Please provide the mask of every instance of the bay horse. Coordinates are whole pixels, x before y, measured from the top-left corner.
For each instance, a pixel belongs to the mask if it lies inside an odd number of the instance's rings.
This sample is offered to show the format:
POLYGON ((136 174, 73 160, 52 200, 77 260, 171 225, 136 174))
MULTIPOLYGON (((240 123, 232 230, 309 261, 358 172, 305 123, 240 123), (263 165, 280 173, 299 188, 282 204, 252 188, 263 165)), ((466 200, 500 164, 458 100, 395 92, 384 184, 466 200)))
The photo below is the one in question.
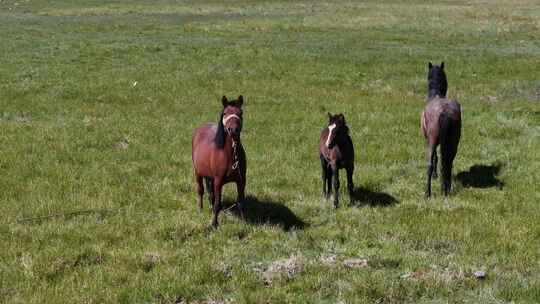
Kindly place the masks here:
POLYGON ((227 96, 222 96, 222 110, 217 124, 207 123, 194 130, 192 138, 192 158, 199 201, 199 207, 202 211, 204 190, 203 183, 204 179, 209 196, 209 200, 213 212, 212 227, 218 228, 218 216, 221 209, 221 194, 223 185, 232 182, 236 182, 237 192, 237 205, 241 218, 244 218, 244 206, 246 179, 246 155, 240 140, 240 136, 243 122, 242 115, 243 96, 241 94, 236 100, 228 101, 227 96))
POLYGON ((334 208, 338 208, 339 204, 339 189, 340 185, 339 176, 339 168, 345 168, 347 176, 347 185, 350 199, 352 202, 354 187, 353 181, 354 163, 354 149, 352 140, 349 134, 349 129, 347 125, 343 114, 332 115, 328 113, 329 122, 327 127, 323 129, 320 135, 319 146, 319 154, 322 170, 323 196, 329 200, 332 190, 332 178, 334 189, 334 208))
POLYGON ((447 82, 446 75, 444 71, 444 61, 440 66, 434 65, 429 61, 428 68, 428 93, 427 102, 421 116, 421 130, 427 142, 426 149, 426 153, 428 164, 426 197, 431 197, 431 178, 437 178, 437 146, 440 145, 441 167, 441 186, 445 196, 449 195, 451 188, 451 178, 453 161, 456 156, 461 134, 461 108, 457 100, 446 98, 447 88, 447 82))

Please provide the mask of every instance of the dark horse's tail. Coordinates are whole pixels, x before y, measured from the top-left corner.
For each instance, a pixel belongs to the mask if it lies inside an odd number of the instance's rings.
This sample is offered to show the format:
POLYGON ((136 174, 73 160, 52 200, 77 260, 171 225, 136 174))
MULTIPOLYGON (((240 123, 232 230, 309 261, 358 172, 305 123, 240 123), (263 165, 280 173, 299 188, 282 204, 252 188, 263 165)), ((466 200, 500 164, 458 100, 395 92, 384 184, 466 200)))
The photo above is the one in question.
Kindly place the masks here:
POLYGON ((439 138, 441 158, 442 187, 446 196, 450 192, 451 182, 452 164, 456 154, 460 136, 460 121, 451 118, 447 112, 442 112, 439 118, 439 138))

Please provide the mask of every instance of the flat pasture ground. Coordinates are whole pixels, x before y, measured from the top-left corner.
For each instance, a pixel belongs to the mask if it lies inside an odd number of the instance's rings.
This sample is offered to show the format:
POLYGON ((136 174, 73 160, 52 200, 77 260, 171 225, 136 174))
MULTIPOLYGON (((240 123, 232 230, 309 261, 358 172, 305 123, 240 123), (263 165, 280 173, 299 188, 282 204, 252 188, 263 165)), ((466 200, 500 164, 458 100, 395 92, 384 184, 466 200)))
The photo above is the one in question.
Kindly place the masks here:
MULTIPOLYGON (((536 1, 247 1, 0 0, 0 303, 539 303, 540 297, 540 4, 536 1), (191 165, 191 133, 200 123, 218 121, 222 94, 234 98, 241 93, 245 98, 242 140, 248 155, 247 218, 244 222, 232 211, 221 213, 219 230, 211 231, 208 202, 199 213, 191 165), (419 119, 425 102, 427 63, 445 61, 450 96, 461 101, 463 112, 463 136, 454 166, 452 195, 445 200, 436 179, 433 199, 424 199, 426 163, 419 119), (327 121, 327 112, 345 114, 356 149, 355 202, 349 204, 343 171, 341 175, 342 205, 337 211, 322 196, 317 146, 319 133, 327 121), (476 270, 487 273, 484 279, 474 277, 476 270)), ((235 186, 227 185, 223 194, 226 206, 235 200, 235 186)))

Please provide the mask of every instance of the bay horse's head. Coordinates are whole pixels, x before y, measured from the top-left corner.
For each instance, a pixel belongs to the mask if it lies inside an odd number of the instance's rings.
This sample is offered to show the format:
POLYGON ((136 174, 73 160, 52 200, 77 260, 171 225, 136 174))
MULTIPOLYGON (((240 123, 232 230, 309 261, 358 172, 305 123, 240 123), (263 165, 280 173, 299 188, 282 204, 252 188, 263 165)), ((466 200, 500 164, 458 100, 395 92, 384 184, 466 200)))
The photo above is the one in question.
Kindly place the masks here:
POLYGON ((222 98, 223 109, 221 117, 221 124, 225 132, 234 139, 238 141, 242 127, 242 118, 243 110, 242 112, 243 97, 241 94, 236 100, 228 101, 225 95, 222 98))
POLYGON ((344 115, 340 113, 335 115, 328 113, 329 120, 328 127, 328 136, 326 142, 326 148, 332 149, 336 144, 338 139, 343 135, 348 134, 349 130, 346 124, 344 115))
POLYGON ((447 91, 447 79, 444 70, 444 62, 442 62, 440 66, 434 65, 429 61, 428 68, 428 100, 433 98, 437 96, 442 97, 446 97, 447 91))

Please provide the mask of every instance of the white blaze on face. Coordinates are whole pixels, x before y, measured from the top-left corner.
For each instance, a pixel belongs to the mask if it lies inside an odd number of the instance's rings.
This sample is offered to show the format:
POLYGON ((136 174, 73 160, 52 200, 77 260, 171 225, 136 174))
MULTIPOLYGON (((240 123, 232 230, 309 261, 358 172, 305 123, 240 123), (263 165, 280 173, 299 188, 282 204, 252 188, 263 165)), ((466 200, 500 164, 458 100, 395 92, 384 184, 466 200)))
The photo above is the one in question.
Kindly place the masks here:
POLYGON ((328 128, 329 131, 326 142, 326 146, 329 147, 330 141, 332 134, 332 133, 336 126, 336 124, 331 124, 333 125, 329 125, 328 128))

